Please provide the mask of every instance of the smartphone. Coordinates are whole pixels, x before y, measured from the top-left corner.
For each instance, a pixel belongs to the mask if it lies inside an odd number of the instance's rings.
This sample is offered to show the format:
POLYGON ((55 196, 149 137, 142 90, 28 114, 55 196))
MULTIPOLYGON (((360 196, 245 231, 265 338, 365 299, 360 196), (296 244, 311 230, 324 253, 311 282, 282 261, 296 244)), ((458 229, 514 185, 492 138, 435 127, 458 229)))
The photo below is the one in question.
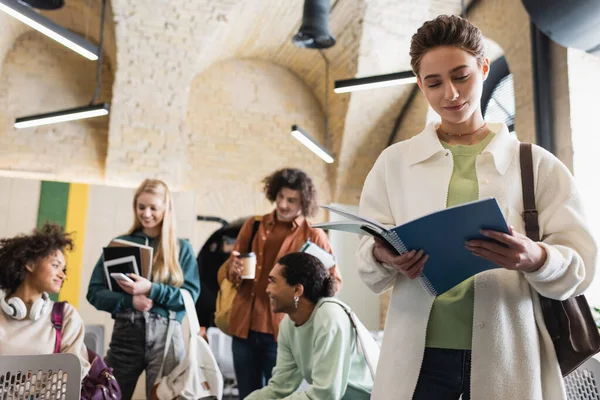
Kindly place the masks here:
POLYGON ((114 272, 116 273, 110 273, 110 276, 116 280, 121 280, 133 283, 133 280, 124 274, 119 272, 114 272))

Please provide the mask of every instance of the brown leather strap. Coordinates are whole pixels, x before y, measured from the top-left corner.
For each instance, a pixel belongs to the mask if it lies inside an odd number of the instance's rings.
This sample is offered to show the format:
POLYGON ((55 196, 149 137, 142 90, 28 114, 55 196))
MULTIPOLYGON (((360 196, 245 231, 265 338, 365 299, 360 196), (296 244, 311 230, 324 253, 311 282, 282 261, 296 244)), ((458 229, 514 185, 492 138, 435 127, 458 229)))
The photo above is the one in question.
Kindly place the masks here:
POLYGON ((532 240, 536 242, 540 240, 538 217, 538 212, 536 208, 535 197, 535 190, 533 164, 532 153, 532 145, 529 143, 520 143, 520 150, 521 178, 522 185, 524 212, 523 210, 523 217, 527 236, 532 240))

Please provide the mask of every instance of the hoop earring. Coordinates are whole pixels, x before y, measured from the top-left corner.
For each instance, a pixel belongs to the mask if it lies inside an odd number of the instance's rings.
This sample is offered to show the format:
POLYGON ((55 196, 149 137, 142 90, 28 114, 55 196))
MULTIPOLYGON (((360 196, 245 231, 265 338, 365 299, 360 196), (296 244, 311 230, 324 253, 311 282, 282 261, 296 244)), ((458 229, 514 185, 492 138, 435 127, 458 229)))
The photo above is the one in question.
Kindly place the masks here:
POLYGON ((294 303, 296 310, 298 307, 299 302, 299 298, 298 296, 294 296, 294 303))

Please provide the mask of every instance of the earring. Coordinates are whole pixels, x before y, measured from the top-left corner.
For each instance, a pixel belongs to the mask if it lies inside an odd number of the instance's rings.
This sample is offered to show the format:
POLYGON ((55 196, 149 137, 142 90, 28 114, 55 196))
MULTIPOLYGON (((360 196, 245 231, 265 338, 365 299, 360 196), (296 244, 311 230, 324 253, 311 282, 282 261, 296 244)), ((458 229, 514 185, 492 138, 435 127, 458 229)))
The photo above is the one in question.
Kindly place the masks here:
POLYGON ((296 309, 298 308, 299 298, 298 296, 294 296, 294 304, 296 309))

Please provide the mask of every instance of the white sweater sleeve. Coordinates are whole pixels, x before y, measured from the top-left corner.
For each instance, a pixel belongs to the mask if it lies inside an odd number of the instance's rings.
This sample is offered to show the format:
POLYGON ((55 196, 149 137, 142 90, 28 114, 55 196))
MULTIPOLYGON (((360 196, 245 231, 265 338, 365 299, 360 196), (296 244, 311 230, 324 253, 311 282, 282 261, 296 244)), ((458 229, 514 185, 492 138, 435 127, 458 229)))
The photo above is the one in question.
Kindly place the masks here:
POLYGON ((562 300, 582 293, 587 289, 595 275, 597 266, 597 246, 586 224, 580 196, 576 188, 574 178, 565 166, 551 154, 534 145, 534 160, 538 160, 538 175, 536 181, 536 204, 539 214, 539 219, 541 243, 547 254, 546 262, 538 271, 531 273, 525 273, 525 277, 534 289, 542 295, 551 298, 562 300))
MULTIPOLYGON (((378 158, 366 179, 362 190, 359 208, 359 214, 366 217, 374 219, 385 225, 392 226, 396 226, 392 213, 388 196, 385 161, 386 153, 385 150, 378 158)), ((357 252, 359 275, 367 286, 374 292, 379 294, 391 288, 399 274, 391 267, 383 264, 376 260, 373 255, 374 239, 369 236, 362 236, 357 252)))

